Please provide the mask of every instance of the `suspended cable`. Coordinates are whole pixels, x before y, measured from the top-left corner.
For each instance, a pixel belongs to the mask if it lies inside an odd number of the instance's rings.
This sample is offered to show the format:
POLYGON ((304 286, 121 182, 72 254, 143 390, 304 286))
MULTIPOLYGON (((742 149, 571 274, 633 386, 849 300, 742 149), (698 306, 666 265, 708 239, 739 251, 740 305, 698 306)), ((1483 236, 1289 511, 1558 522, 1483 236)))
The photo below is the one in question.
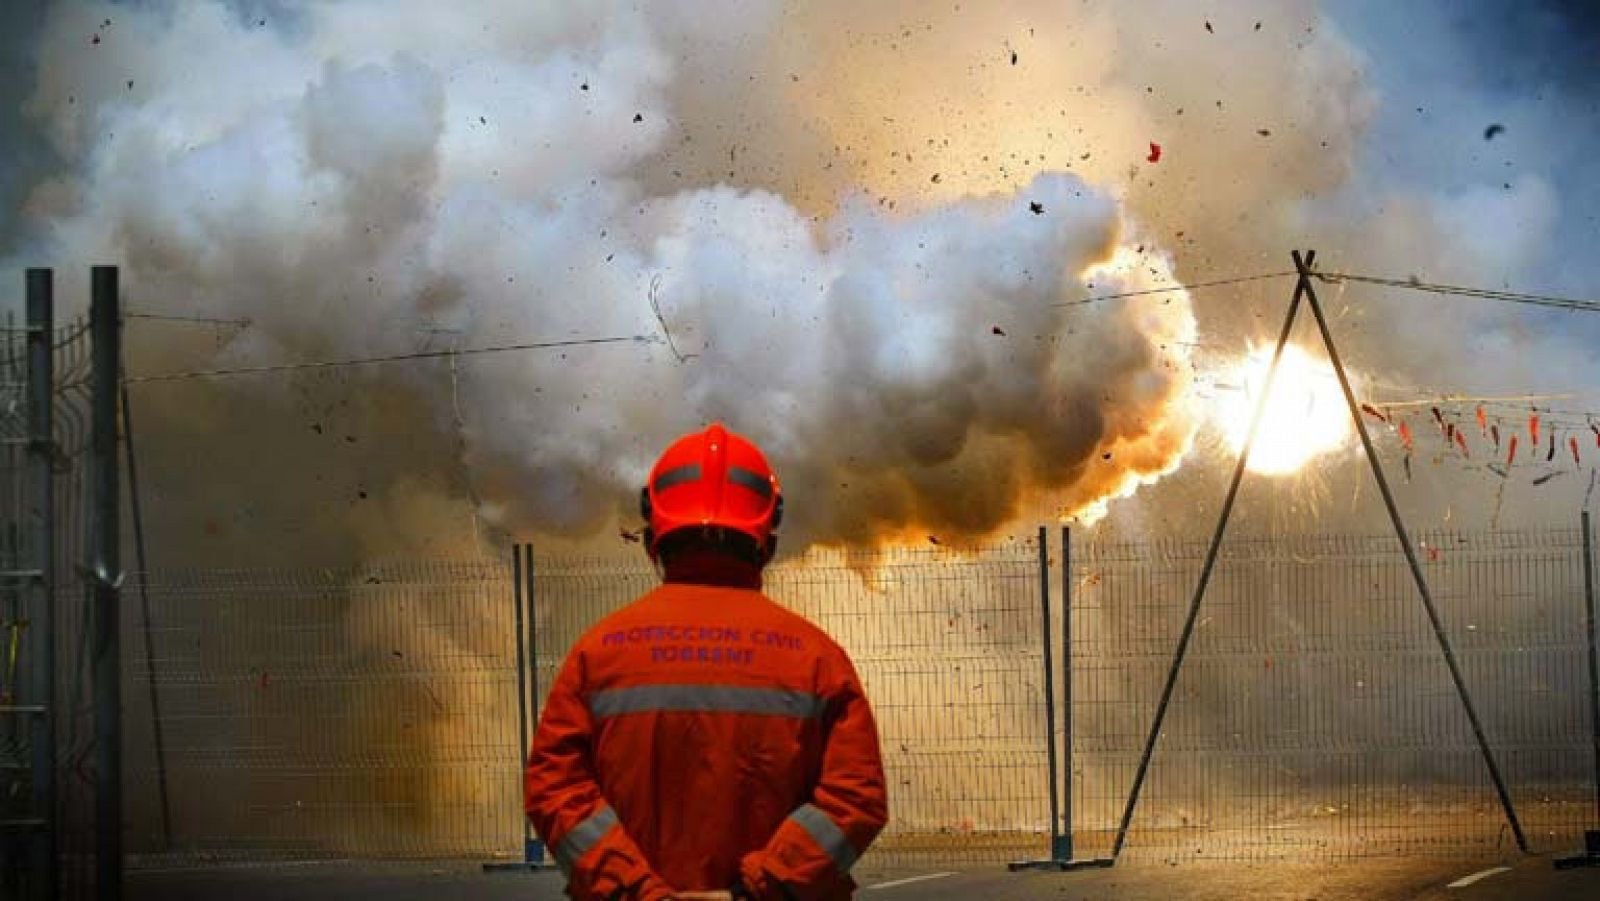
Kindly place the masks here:
POLYGON ((1412 279, 1400 279, 1348 273, 1328 272, 1317 272, 1312 275, 1323 282, 1336 283, 1343 281, 1363 283, 1432 293, 1588 312, 1600 312, 1600 300, 1564 297, 1462 286, 1428 283, 1412 279))
POLYGON ((252 320, 248 318, 224 318, 168 314, 146 313, 131 313, 124 313, 124 318, 177 323, 191 323, 211 325, 224 325, 242 328, 247 327, 252 324, 252 320))
POLYGON ((527 343, 446 350, 425 351, 346 360, 320 361, 166 373, 128 377, 123 380, 128 384, 183 380, 293 371, 337 368, 426 359, 435 359, 484 354, 625 343, 654 343, 660 339, 653 336, 633 335, 527 343))
POLYGON ((1113 300, 1168 293, 1193 291, 1199 289, 1272 279, 1297 275, 1294 271, 1275 272, 1183 284, 1176 284, 1170 287, 1149 289, 1096 296, 1074 300, 1058 302, 1052 305, 1060 307, 1077 306, 1113 300))

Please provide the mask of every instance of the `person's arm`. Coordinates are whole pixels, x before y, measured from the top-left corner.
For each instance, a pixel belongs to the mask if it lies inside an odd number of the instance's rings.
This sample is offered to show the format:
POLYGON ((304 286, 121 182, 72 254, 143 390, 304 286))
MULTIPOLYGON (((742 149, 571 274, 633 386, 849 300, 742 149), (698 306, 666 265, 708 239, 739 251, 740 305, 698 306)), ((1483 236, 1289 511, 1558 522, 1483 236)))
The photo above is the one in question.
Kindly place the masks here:
POLYGON ((593 719, 581 695, 583 685, 582 654, 574 651, 551 689, 529 756, 525 777, 525 810, 536 832, 546 840, 568 881, 569 892, 574 899, 626 899, 630 901, 656 901, 673 898, 673 891, 655 872, 601 794, 594 768, 593 719))
POLYGON ((810 800, 789 814, 764 848, 747 855, 741 862, 739 891, 762 901, 808 901, 838 897, 855 887, 848 870, 882 830, 887 818, 887 795, 876 726, 867 700, 850 662, 841 653, 836 666, 842 666, 842 683, 830 704, 821 775, 810 800))

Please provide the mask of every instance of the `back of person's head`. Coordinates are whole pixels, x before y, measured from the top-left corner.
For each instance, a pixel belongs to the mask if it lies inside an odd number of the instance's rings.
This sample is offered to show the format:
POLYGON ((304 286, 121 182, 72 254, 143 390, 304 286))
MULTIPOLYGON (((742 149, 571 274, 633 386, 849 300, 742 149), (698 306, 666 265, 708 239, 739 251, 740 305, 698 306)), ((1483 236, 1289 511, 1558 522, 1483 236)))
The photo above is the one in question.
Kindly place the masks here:
POLYGON ((778 481, 760 448, 716 422, 703 431, 687 434, 674 441, 656 462, 641 493, 641 513, 647 522, 643 540, 647 554, 666 569, 690 559, 725 558, 761 569, 771 560, 777 547, 777 528, 782 520, 783 500, 778 481))

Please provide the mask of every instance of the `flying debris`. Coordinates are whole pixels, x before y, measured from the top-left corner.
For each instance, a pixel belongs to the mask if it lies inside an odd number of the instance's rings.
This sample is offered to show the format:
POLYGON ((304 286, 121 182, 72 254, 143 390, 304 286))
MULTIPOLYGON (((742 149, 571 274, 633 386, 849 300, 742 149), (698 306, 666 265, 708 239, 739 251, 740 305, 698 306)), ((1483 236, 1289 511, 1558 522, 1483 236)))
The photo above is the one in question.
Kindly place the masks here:
POLYGON ((1486 128, 1483 133, 1483 139, 1488 142, 1498 135, 1505 132, 1505 127, 1499 123, 1493 123, 1486 128))
POLYGON ((1035 201, 1029 202, 1029 210, 1036 215, 1042 215, 1044 212, 1044 207, 1042 203, 1035 201))
POLYGON ((1162 154, 1162 148, 1160 144, 1155 142, 1149 142, 1149 153, 1147 157, 1147 162, 1154 164, 1159 162, 1162 154))

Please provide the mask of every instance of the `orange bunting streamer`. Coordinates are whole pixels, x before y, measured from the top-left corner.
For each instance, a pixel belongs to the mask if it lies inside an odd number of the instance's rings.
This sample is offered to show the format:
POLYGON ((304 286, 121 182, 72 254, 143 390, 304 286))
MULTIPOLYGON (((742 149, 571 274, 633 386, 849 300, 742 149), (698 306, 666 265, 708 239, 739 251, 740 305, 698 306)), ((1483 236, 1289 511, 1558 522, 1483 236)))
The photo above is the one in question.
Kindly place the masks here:
POLYGON ((1538 415, 1535 413, 1530 416, 1529 427, 1532 445, 1538 446, 1539 441, 1539 432, 1540 420, 1538 415))
POLYGON ((1574 461, 1574 465, 1581 466, 1578 443, 1575 435, 1570 438, 1570 448, 1574 461))
POLYGON ((1497 451, 1499 449, 1501 440, 1498 424, 1494 424, 1490 428, 1493 443, 1497 451))
POLYGON ((1480 404, 1476 409, 1476 419, 1482 433, 1486 433, 1487 427, 1486 412, 1480 404))
POLYGON ((1399 430, 1403 446, 1408 454, 1412 452, 1413 448, 1413 439, 1411 431, 1407 423, 1401 422, 1399 426, 1399 430))
POLYGON ((1546 458, 1546 462, 1550 462, 1553 461, 1556 449, 1556 434, 1552 431, 1550 438, 1549 446, 1546 458))
POLYGON ((1461 451, 1463 456, 1470 457, 1470 453, 1467 446, 1466 440, 1464 436, 1464 432, 1457 430, 1454 434, 1455 440, 1461 451))
POLYGON ((1510 437, 1507 461, 1507 467, 1514 465, 1518 443, 1518 435, 1514 434, 1510 437))

